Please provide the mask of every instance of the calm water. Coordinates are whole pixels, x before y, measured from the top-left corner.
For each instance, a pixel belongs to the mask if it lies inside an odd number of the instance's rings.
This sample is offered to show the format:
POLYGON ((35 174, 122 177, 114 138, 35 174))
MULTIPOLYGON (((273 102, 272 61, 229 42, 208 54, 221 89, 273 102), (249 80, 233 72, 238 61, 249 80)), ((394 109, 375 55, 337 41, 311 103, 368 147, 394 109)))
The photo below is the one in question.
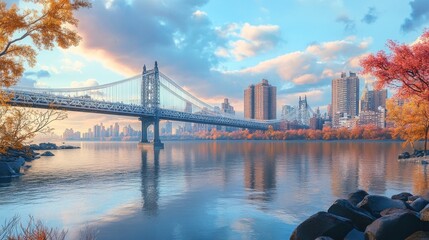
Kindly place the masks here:
POLYGON ((28 214, 43 220, 47 225, 69 229, 69 238, 75 238, 80 230, 87 226, 95 226, 100 239, 284 239, 289 236, 298 223, 317 211, 326 210, 335 199, 344 197, 350 192, 360 188, 375 194, 389 195, 403 191, 410 191, 416 194, 424 192, 429 186, 429 180, 426 167, 418 164, 396 162, 396 155, 402 151, 400 143, 390 142, 308 142, 209 141, 205 142, 166 142, 164 151, 138 147, 136 143, 74 143, 82 149, 55 151, 56 156, 42 158, 31 163, 32 167, 21 177, 10 182, 0 183, 0 224, 18 213, 24 220, 28 214))

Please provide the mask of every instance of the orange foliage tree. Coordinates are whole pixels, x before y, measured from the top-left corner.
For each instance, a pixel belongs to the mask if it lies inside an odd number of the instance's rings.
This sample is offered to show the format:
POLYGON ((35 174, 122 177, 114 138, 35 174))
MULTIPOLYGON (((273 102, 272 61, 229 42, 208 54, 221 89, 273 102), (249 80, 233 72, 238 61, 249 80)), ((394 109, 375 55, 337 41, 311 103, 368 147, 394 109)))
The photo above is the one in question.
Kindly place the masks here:
POLYGON ((77 26, 78 20, 74 17, 73 12, 81 8, 91 6, 87 0, 24 0, 26 2, 38 5, 35 9, 31 9, 21 10, 14 4, 8 8, 7 4, 3 1, 0 2, 0 87, 7 87, 16 84, 18 80, 22 75, 24 71, 24 64, 26 63, 30 66, 35 66, 37 53, 35 48, 50 50, 57 44, 60 48, 67 48, 79 43, 80 38, 76 30, 71 27, 77 26), (21 41, 29 37, 32 41, 33 45, 29 45, 21 41))
POLYGON ((387 100, 387 120, 393 121, 395 125, 393 132, 393 136, 398 136, 402 139, 406 140, 405 144, 410 144, 414 150, 415 141, 424 140, 424 149, 426 153, 427 148, 429 129, 429 103, 422 101, 418 101, 421 99, 417 97, 411 97, 402 105, 393 99, 387 100))
POLYGON ((386 86, 397 89, 398 96, 402 98, 407 98, 410 96, 417 96, 423 100, 429 102, 429 31, 425 31, 417 41, 411 45, 403 44, 399 44, 391 40, 387 44, 391 52, 389 55, 384 51, 380 51, 376 54, 371 54, 363 59, 362 58, 361 65, 363 68, 363 73, 375 76, 377 79, 375 87, 379 89, 386 86))
MULTIPOLYGON (((62 48, 66 48, 79 44, 80 38, 75 28, 78 22, 74 15, 75 11, 81 8, 91 7, 88 0, 23 0, 30 6, 34 6, 34 9, 19 9, 16 4, 8 6, 4 1, 0 0, 0 88, 9 87, 16 84, 19 79, 23 74, 25 64, 32 67, 36 62, 37 50, 52 50, 56 45, 62 48), (22 41, 29 38, 32 41, 22 41)), ((39 111, 32 109, 12 107, 7 104, 11 96, 5 94, 0 91, 0 152, 4 153, 11 148, 20 148, 38 133, 46 133, 51 131, 48 125, 53 121, 66 118, 66 114, 62 111, 58 111, 52 108, 45 111, 39 111)))

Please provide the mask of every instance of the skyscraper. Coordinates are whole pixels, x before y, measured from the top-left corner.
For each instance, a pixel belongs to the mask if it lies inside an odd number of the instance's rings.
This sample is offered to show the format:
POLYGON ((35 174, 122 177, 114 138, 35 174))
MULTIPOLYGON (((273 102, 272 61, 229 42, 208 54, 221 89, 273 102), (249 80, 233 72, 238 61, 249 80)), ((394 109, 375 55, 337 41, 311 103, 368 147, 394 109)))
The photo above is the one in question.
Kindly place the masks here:
POLYGON ((225 98, 223 103, 221 105, 221 111, 224 113, 229 113, 227 114, 235 115, 234 107, 230 105, 228 98, 225 98))
POLYGON ((332 109, 333 127, 339 127, 339 118, 344 117, 353 118, 358 115, 359 105, 359 79, 355 73, 350 72, 348 78, 345 73, 341 73, 341 78, 333 79, 332 82, 332 109))
POLYGON ((244 91, 244 112, 245 118, 262 120, 275 119, 276 117, 276 87, 270 85, 266 79, 263 79, 261 82, 255 85, 251 85, 246 89, 244 91))
POLYGON ((377 111, 379 107, 386 108, 387 91, 386 89, 382 90, 368 90, 368 86, 365 83, 365 87, 361 95, 360 102, 360 112, 363 111, 377 111))

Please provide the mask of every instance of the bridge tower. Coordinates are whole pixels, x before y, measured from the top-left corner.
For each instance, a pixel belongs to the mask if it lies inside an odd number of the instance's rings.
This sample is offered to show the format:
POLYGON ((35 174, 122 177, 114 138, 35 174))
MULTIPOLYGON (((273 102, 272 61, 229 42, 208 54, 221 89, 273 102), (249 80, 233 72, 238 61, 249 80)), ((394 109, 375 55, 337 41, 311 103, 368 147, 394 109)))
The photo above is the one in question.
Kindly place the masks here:
POLYGON ((154 124, 154 140, 153 142, 154 148, 160 149, 164 148, 164 144, 160 141, 159 128, 159 113, 158 115, 160 100, 160 88, 159 71, 157 62, 155 60, 155 66, 153 70, 147 70, 145 64, 143 67, 142 79, 141 90, 141 105, 145 107, 150 108, 154 113, 154 117, 140 117, 139 119, 142 123, 142 135, 141 144, 148 144, 149 142, 147 136, 147 129, 150 125, 154 124))

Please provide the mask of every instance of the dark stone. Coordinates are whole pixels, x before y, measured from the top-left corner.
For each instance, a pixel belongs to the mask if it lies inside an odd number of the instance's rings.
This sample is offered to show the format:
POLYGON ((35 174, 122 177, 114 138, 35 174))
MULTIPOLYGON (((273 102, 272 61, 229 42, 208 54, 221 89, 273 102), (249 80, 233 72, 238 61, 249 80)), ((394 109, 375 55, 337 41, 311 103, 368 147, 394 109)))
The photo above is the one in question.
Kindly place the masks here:
POLYGON ((408 152, 404 152, 400 154, 399 153, 398 159, 405 159, 410 158, 410 154, 408 152))
POLYGON ((360 231, 365 231, 365 228, 375 220, 375 218, 369 213, 365 210, 358 208, 354 206, 347 200, 343 199, 340 199, 335 201, 333 205, 328 209, 328 212, 344 218, 350 219, 355 227, 360 231))
POLYGON ((341 217, 325 212, 318 212, 307 219, 299 225, 297 227, 292 234, 290 238, 292 240, 313 240, 317 238, 322 236, 329 237, 335 239, 342 239, 354 228, 350 220, 341 217))
POLYGON ((322 236, 315 239, 316 240, 335 240, 333 238, 324 236, 322 236))
POLYGON ((403 201, 391 199, 384 196, 374 195, 367 195, 357 206, 357 207, 362 208, 370 212, 373 216, 377 218, 381 216, 380 213, 382 211, 389 208, 393 208, 406 209, 407 207, 406 205, 403 201))
POLYGON ((7 162, 0 162, 0 178, 5 177, 11 177, 17 174, 16 173, 12 168, 11 168, 7 162))
POLYGON ((24 158, 20 157, 18 157, 15 161, 9 162, 7 163, 12 170, 16 173, 19 173, 20 172, 20 168, 25 164, 25 162, 24 158))
POLYGON ((406 192, 403 192, 392 196, 391 199, 400 200, 405 202, 406 201, 407 201, 409 197, 414 196, 410 193, 406 192))
POLYGON ((380 212, 381 217, 389 215, 396 214, 411 213, 417 215, 415 216, 419 216, 419 213, 415 211, 408 209, 389 208, 380 212))
POLYGON ((426 201, 426 200, 422 198, 419 198, 417 199, 410 204, 410 205, 414 210, 418 212, 422 210, 422 209, 426 207, 425 206, 429 204, 429 201, 426 201))
POLYGON ((80 149, 80 147, 68 145, 63 145, 58 147, 60 149, 80 149))
POLYGON ((404 213, 400 214, 387 215, 376 220, 366 228, 365 235, 365 239, 370 240, 401 240, 406 238, 415 232, 422 230, 420 219, 415 215, 411 213, 404 213))
POLYGON ((43 153, 42 152, 41 156, 55 156, 52 152, 48 151, 47 151, 43 153))
POLYGON ((364 239, 364 232, 359 231, 355 229, 354 229, 351 231, 345 236, 344 240, 360 240, 364 239))
POLYGON ((355 206, 360 202, 362 201, 364 197, 368 195, 369 194, 365 191, 363 190, 357 190, 357 191, 348 195, 348 201, 354 206, 355 206))
POLYGON ((419 231, 417 232, 416 232, 411 235, 404 240, 429 240, 429 232, 419 231))

